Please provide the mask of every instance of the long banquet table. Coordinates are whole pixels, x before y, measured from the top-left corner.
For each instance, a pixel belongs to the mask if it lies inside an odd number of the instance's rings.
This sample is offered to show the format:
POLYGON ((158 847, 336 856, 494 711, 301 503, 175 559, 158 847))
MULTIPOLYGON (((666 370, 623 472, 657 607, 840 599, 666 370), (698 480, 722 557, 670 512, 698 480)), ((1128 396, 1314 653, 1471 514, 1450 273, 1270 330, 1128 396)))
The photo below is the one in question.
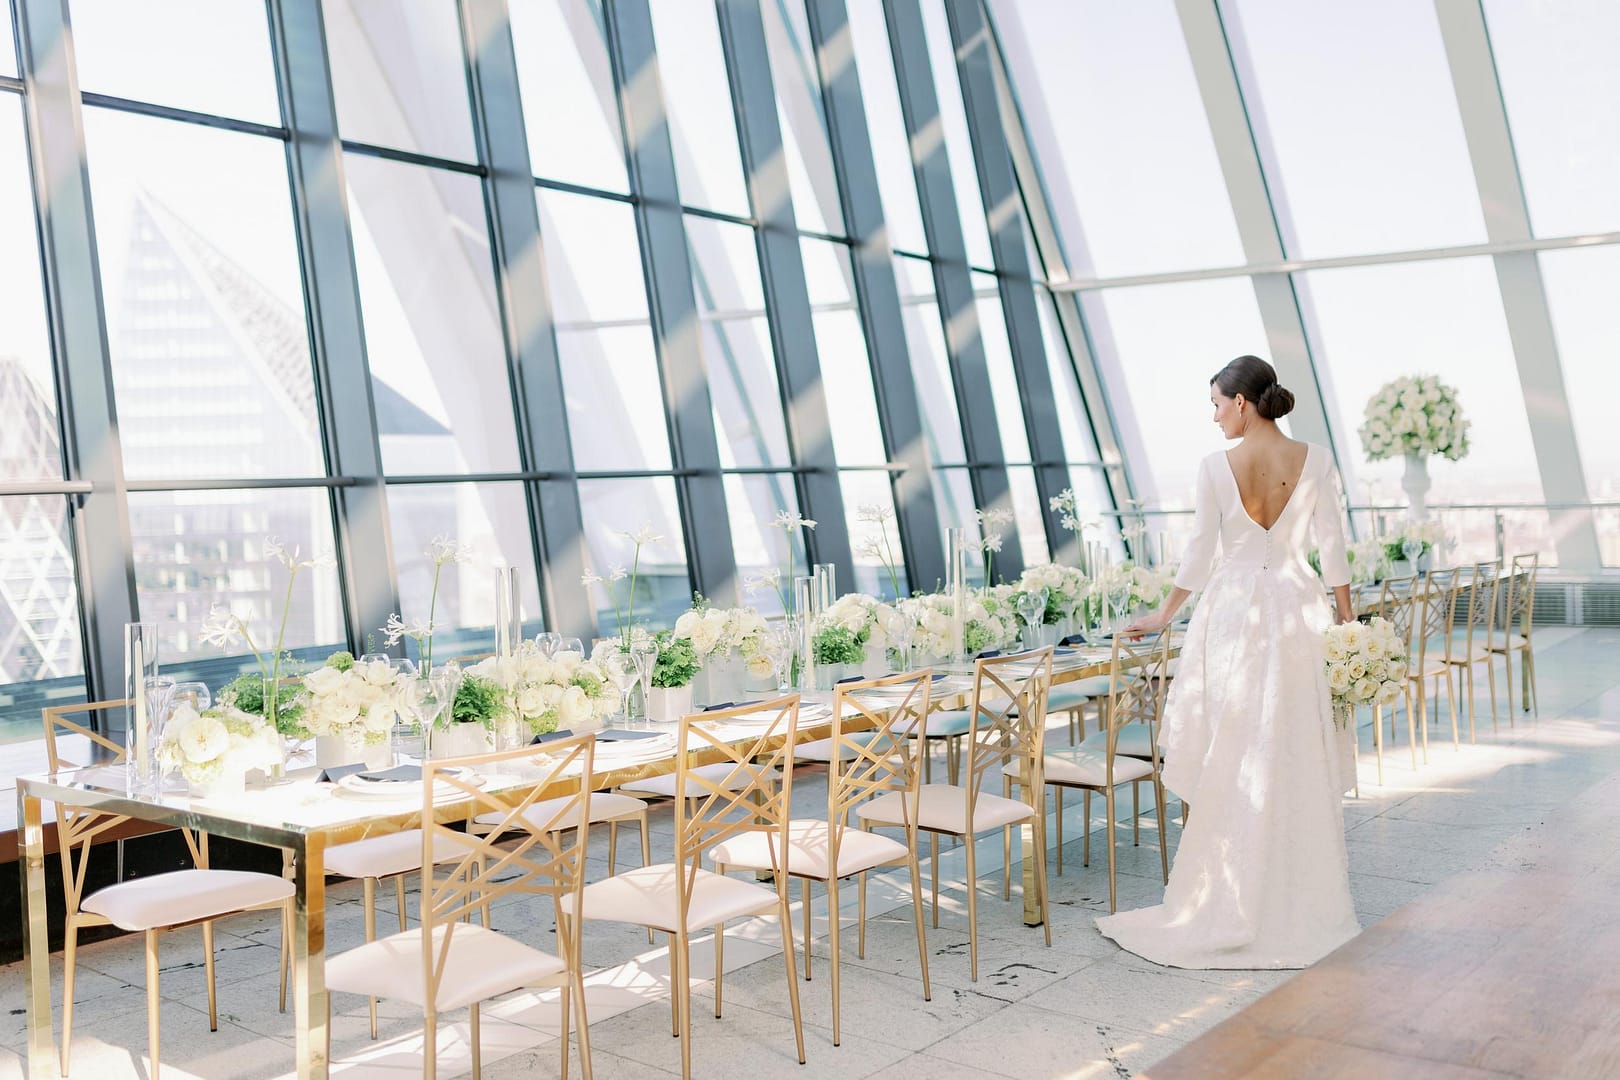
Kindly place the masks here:
MULTIPOLYGON (((28 1072, 32 1080, 53 1080, 57 1077, 50 987, 42 805, 46 801, 288 850, 294 855, 293 997, 297 1071, 301 1080, 328 1076, 328 992, 325 985, 325 850, 335 845, 416 827, 421 815, 420 796, 387 800, 342 798, 331 784, 312 782, 314 777, 218 799, 194 798, 182 793, 133 794, 128 767, 119 763, 18 778, 17 786, 20 856, 23 863, 24 962, 27 985, 28 1072)), ((1109 649, 1084 647, 1060 653, 1054 664, 1054 685, 1109 673, 1109 649)), ((673 756, 655 761, 593 774, 592 789, 603 790, 649 776, 675 771, 673 756)), ((1023 827, 1025 924, 1040 925, 1034 885, 1033 829, 1023 827)), ((799 727, 797 741, 824 739, 833 734, 831 717, 799 727)), ((486 791, 528 791, 522 777, 487 777, 486 791)), ((465 807, 449 800, 439 812, 442 821, 464 817, 465 807)), ((546 795, 566 795, 577 789, 578 780, 556 782, 546 795)), ((692 752, 694 765, 720 758, 718 750, 692 752)), ((868 726, 865 719, 850 715, 841 721, 847 730, 868 726)), ((957 688, 950 697, 964 700, 967 692, 957 688)))

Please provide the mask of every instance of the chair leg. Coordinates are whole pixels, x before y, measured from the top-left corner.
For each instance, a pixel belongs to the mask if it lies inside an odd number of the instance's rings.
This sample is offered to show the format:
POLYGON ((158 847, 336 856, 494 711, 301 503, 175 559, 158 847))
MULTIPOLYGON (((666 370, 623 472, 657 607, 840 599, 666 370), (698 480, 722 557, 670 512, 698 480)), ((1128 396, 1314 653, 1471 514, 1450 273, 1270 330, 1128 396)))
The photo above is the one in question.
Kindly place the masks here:
POLYGON ((1494 734, 1499 734, 1499 725, 1497 711, 1497 702, 1496 683, 1493 663, 1487 657, 1486 666, 1491 706, 1491 714, 1494 734))
MULTIPOLYGON (((1010 874, 1012 839, 1012 828, 1009 824, 1001 828, 1003 843, 1003 900, 1010 900, 1010 874)), ((1010 799, 1012 792, 1012 782, 1010 777, 1003 777, 1003 797, 1010 799)))
POLYGON ((1528 695, 1532 704, 1534 717, 1539 719, 1539 699, 1536 686, 1536 679, 1533 652, 1527 643, 1521 658, 1521 669, 1528 674, 1528 695))
POLYGON ((75 982, 77 938, 77 924, 69 918, 64 935, 64 970, 62 1004, 63 1019, 61 1056, 60 1060, 61 1074, 64 1078, 69 1075, 72 1025, 73 1021, 73 998, 75 982))
POLYGON ((210 1032, 218 1032, 217 1016, 217 987, 215 973, 214 940, 214 928, 212 920, 202 923, 202 933, 204 948, 205 979, 207 986, 210 1032))
POLYGON ((924 999, 931 1000, 926 941, 920 880, 920 869, 913 845, 908 854, 908 865, 911 877, 911 890, 924 999))
POLYGON ((478 1002, 473 1002, 470 1007, 469 1016, 469 1038, 471 1058, 471 1075, 474 1080, 481 1080, 481 1055, 480 1008, 478 1002))
POLYGON ((1132 823, 1133 841, 1133 846, 1139 847, 1140 833, 1139 835, 1140 804, 1139 795, 1140 781, 1133 781, 1132 785, 1133 817, 1132 823))
POLYGON ((1084 818, 1083 857, 1082 863, 1083 867, 1089 867, 1090 839, 1091 832, 1090 815, 1091 791, 1087 788, 1083 793, 1083 814, 1084 818))
POLYGON ((679 939, 676 933, 670 932, 668 936, 667 952, 670 972, 671 1037, 680 1038, 679 986, 681 978, 680 964, 679 939))
POLYGON ((1056 850, 1057 872, 1058 876, 1063 876, 1063 851, 1064 841, 1063 837, 1064 797, 1064 788, 1058 785, 1055 789, 1056 817, 1055 821, 1056 835, 1056 850))
POLYGON ((1037 903, 1043 925, 1046 947, 1051 948, 1051 926, 1047 872, 1044 813, 1038 813, 1030 824, 1034 835, 1034 855, 1037 903))
MULTIPOLYGON (((1449 669, 1444 673, 1446 682, 1446 692, 1452 726, 1454 742, 1454 748, 1460 749, 1460 734, 1458 726, 1457 692, 1449 669)), ((1438 708, 1438 694, 1435 702, 1438 708)))
POLYGON ((1510 726, 1514 724, 1515 717, 1514 704, 1511 637, 1512 632, 1510 628, 1507 633, 1507 644, 1503 651, 1502 655, 1504 662, 1505 683, 1507 702, 1507 710, 1510 726))
POLYGON ((811 880, 807 877, 801 879, 802 916, 803 920, 804 976, 805 981, 810 981, 812 976, 811 940, 812 928, 811 903, 811 880))
MULTIPOLYGON (((401 874, 395 876, 394 882, 398 924, 400 932, 404 932, 407 928, 407 909, 405 879, 405 875, 401 874)), ((488 927, 487 909, 486 907, 484 925, 488 927)))
POLYGON ((805 1054, 801 1010, 794 949, 791 934, 790 912, 788 908, 786 884, 778 880, 778 900, 779 922, 783 939, 783 952, 792 1018, 794 1023, 796 1046, 799 1064, 804 1064, 806 1060, 805 1054))
MULTIPOLYGON (((1470 741, 1471 745, 1477 744, 1477 736, 1475 718, 1475 690, 1471 667, 1465 665, 1456 672, 1459 683, 1466 681, 1467 716, 1470 733, 1470 741)), ((1452 673, 1448 671, 1448 679, 1452 673)))
POLYGON ((1153 780, 1156 800, 1156 821, 1159 834, 1159 844, 1161 855, 1161 866, 1164 883, 1168 885, 1167 829, 1165 820, 1166 812, 1166 803, 1165 790, 1161 779, 1156 774, 1153 780))
MULTIPOLYGON (((424 1080, 435 1080, 437 1061, 436 1045, 437 1041, 437 1014, 430 1003, 424 1010, 424 1027, 423 1034, 424 1042, 422 1056, 424 1080)), ((328 1016, 328 1032, 331 1028, 329 1015, 328 1016)))
MULTIPOLYGON (((560 1080, 566 1080, 568 1072, 570 1021, 570 1010, 572 990, 571 981, 565 981, 560 990, 560 1015, 559 1038, 561 1056, 559 1074, 560 1080)), ((558 932, 559 940, 565 932, 559 918, 558 932)))
POLYGON ((1117 912, 1117 896, 1115 838, 1116 825, 1115 790, 1109 787, 1105 792, 1105 800, 1107 812, 1107 836, 1110 906, 1110 913, 1117 912))
MULTIPOLYGON (((644 808, 639 815, 639 824, 643 867, 650 865, 649 812, 644 808)), ((647 927, 648 944, 653 945, 655 941, 653 928, 647 927)))
POLYGON ((939 837, 937 833, 929 833, 931 849, 930 855, 932 883, 932 925, 935 929, 939 928, 939 837))
MULTIPOLYGON (((375 900, 376 879, 368 876, 362 880, 363 888, 364 926, 365 939, 368 944, 376 940, 375 900)), ((368 997, 368 1006, 370 1025, 370 1036, 374 1041, 378 1036, 377 1001, 376 997, 368 997)))
POLYGON ((827 897, 829 909, 829 945, 831 969, 832 1027, 833 1046, 839 1046, 841 1040, 840 1017, 840 925, 841 921, 838 898, 838 879, 830 876, 826 883, 827 897))
MULTIPOLYGON (((583 1080, 592 1080, 592 1067, 585 993, 583 981, 583 967, 577 954, 573 959, 574 998, 576 1003, 576 1025, 582 1070, 583 1080)), ((566 1080, 566 1074, 560 1079, 566 1080)))
POLYGON ((159 977, 158 946, 157 930, 148 929, 145 933, 145 954, 148 1030, 150 1066, 150 1080, 158 1080, 160 1070, 159 977))
POLYGON ((970 979, 976 983, 978 977, 976 924, 977 918, 977 897, 976 882, 975 837, 970 833, 963 836, 963 843, 966 857, 967 901, 970 942, 970 979))
POLYGON ((722 1018, 722 986, 724 967, 723 955, 724 927, 721 923, 714 928, 714 944, 715 948, 714 965, 714 1016, 717 1020, 722 1018))

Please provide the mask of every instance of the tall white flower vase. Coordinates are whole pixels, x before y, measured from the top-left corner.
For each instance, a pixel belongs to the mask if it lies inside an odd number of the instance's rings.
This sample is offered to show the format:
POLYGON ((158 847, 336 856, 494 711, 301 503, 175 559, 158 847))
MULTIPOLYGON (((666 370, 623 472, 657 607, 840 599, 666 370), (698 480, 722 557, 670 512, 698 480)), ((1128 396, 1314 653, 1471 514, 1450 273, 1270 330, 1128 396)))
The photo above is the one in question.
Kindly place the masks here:
POLYGON ((1426 455, 1408 452, 1405 457, 1405 469, 1402 480, 1402 486, 1409 499, 1408 519, 1415 522, 1426 520, 1427 516, 1426 496, 1431 487, 1431 479, 1429 475, 1426 455))

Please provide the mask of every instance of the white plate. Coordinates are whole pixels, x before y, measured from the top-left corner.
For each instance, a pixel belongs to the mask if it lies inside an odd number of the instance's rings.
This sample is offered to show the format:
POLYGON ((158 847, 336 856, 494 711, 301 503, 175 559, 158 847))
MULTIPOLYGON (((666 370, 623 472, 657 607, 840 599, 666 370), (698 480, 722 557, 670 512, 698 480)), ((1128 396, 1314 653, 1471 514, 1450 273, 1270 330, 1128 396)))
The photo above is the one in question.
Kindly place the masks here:
MULTIPOLYGON (((420 801, 423 795, 423 785, 421 781, 369 781, 357 772, 340 777, 336 784, 337 789, 346 796, 389 801, 420 801)), ((464 794, 457 786, 440 781, 438 798, 458 797, 464 794)), ((485 786, 485 779, 464 770, 461 779, 479 787, 485 786)))

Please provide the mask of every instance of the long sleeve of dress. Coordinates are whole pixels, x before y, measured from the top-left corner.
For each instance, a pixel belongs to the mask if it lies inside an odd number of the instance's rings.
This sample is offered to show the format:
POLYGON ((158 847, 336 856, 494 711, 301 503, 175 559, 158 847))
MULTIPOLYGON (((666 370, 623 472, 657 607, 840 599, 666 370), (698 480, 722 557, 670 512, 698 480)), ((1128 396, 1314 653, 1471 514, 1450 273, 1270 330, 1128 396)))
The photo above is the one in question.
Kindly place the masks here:
POLYGON ((1211 467, 1212 457, 1202 461, 1197 478, 1194 527, 1192 536, 1184 552, 1175 582, 1176 586, 1194 593, 1204 590, 1212 574, 1221 530, 1221 511, 1211 467))
POLYGON ((1318 550, 1322 578, 1325 585, 1330 588, 1350 584, 1351 572, 1346 552, 1346 544, 1341 512, 1342 499, 1341 488, 1337 471, 1329 461, 1322 483, 1318 485, 1312 523, 1312 527, 1318 550))

